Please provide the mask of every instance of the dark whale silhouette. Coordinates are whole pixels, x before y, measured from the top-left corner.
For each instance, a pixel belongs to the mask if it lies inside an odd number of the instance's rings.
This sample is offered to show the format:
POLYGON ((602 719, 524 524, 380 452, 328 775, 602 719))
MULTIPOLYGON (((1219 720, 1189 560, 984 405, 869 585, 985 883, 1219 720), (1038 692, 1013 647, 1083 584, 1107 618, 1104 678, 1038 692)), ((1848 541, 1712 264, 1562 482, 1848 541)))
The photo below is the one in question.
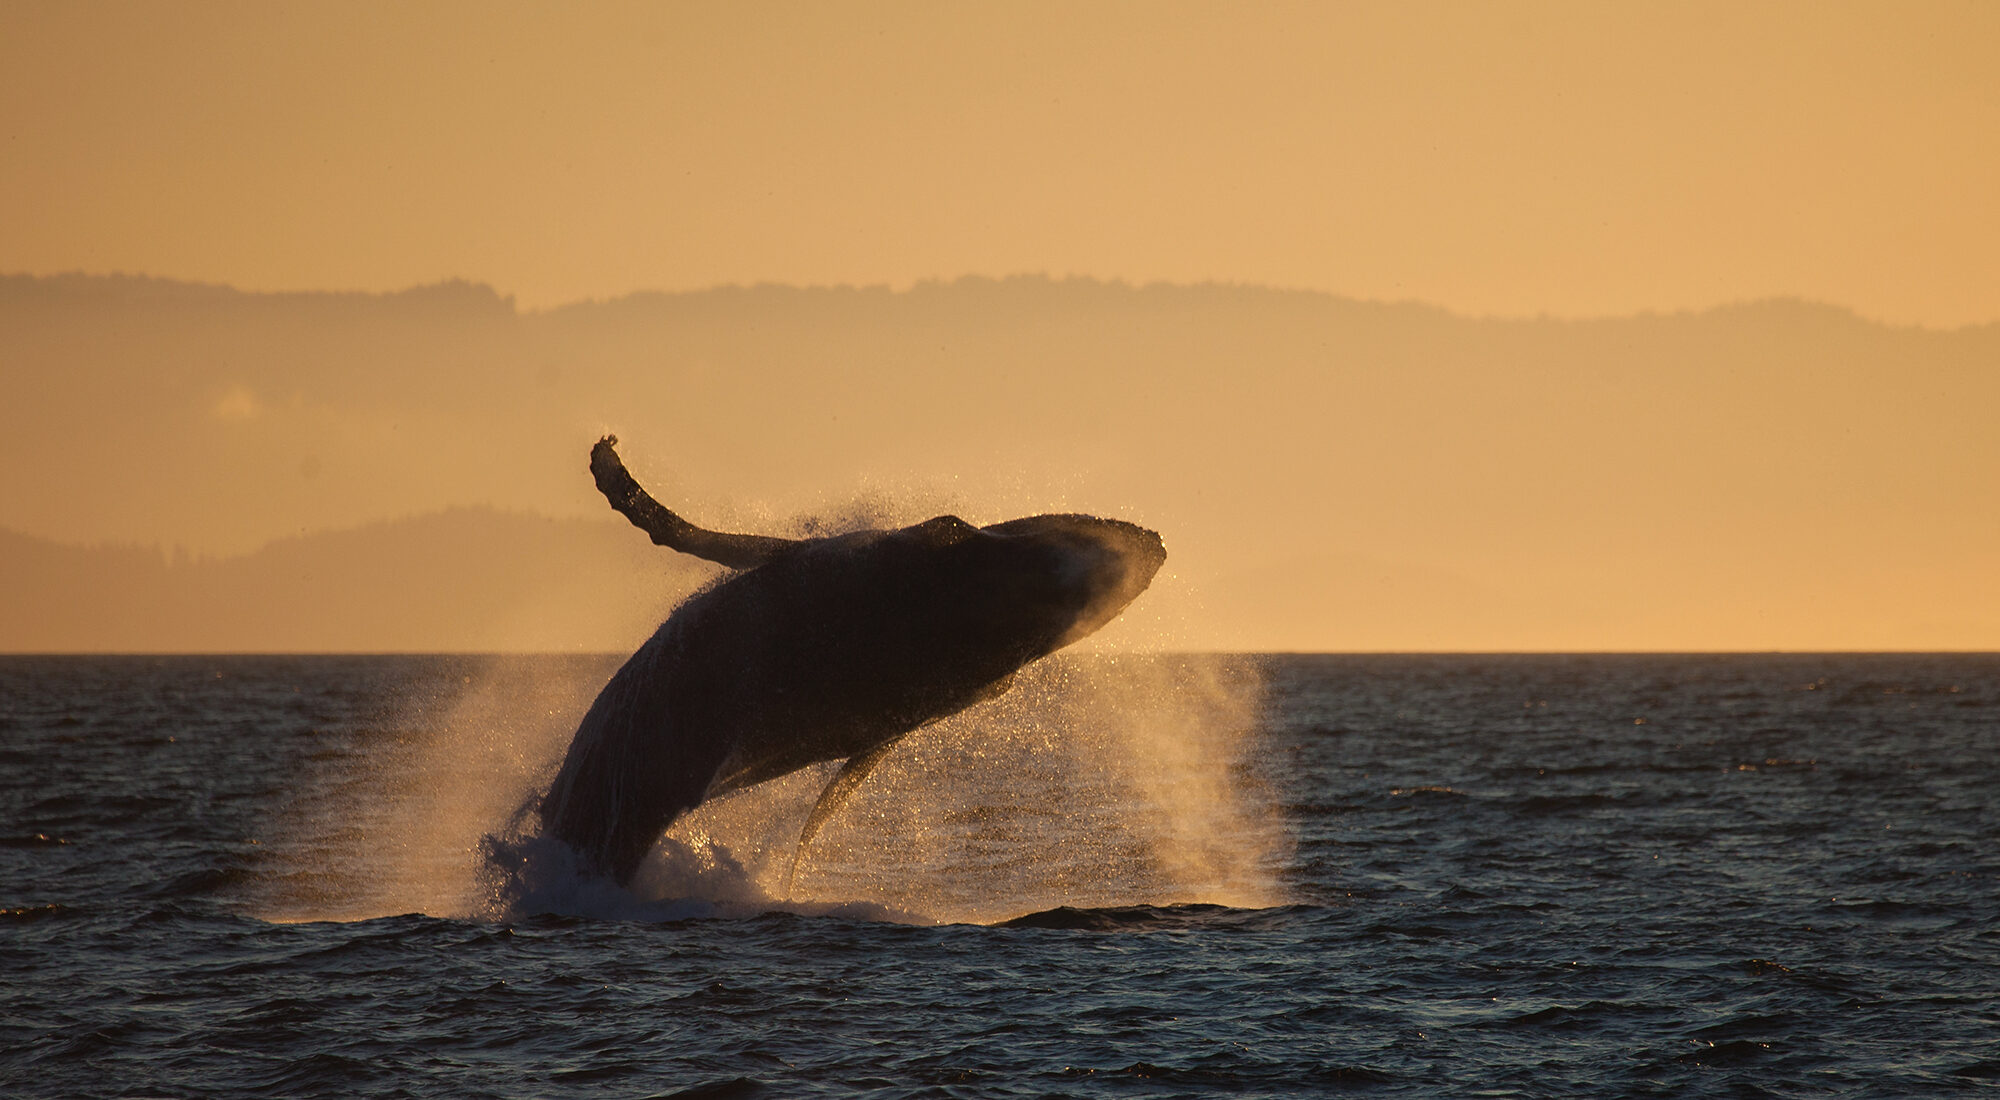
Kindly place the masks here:
POLYGON ((582 720, 562 766, 537 808, 545 830, 578 852, 587 868, 626 883, 675 818, 712 796, 782 776, 818 762, 845 759, 807 820, 800 849, 896 741, 914 729, 1004 692, 1018 668, 1090 634, 1111 620, 1145 589, 1167 556, 1159 535, 1130 523, 1081 515, 1040 515, 977 528, 949 514, 908 527, 796 540, 715 532, 696 527, 655 502, 626 471, 609 435, 593 447, 590 470, 608 501, 657 543, 741 570, 685 601, 608 682, 582 720))

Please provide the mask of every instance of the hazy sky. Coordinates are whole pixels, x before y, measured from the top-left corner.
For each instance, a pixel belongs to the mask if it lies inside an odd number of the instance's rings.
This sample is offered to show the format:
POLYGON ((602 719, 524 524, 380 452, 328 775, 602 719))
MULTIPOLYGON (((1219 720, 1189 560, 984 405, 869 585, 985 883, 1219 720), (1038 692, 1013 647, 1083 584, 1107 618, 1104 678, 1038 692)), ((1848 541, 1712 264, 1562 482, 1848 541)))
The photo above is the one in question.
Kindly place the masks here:
POLYGON ((1033 271, 1149 281, 1251 281, 1377 299, 1420 299, 1471 313, 1597 315, 1792 294, 1847 305, 1872 318, 1944 326, 2000 320, 2000 3, 1851 3, 909 4, 45 3, 0 5, 0 271, 134 271, 265 289, 391 289, 457 275, 489 282, 531 307, 629 292, 755 282, 904 284, 926 278, 1033 271))
POLYGON ((43 538, 243 551, 274 538, 483 503, 553 515, 602 515, 579 459, 600 431, 626 436, 650 478, 691 507, 847 500, 870 485, 956 486, 982 521, 1061 506, 1128 516, 1167 530, 1199 644, 1349 648, 1991 647, 1996 634, 1993 394, 2000 289, 2000 2, 929 3, 0 3, 0 273, 127 272, 269 290, 396 290, 461 277, 513 296, 524 314, 469 286, 385 299, 244 297, 123 280, 7 281, 0 329, 0 527, 43 538), (546 313, 579 300, 755 283, 919 287, 906 293, 715 293, 546 313), (1834 304, 1897 329, 1795 304, 1588 324, 1464 319, 1675 314, 1782 296, 1834 304), (967 279, 1025 273, 1151 284, 1231 283, 1326 292, 1310 295, 967 279), (1453 312, 1354 306, 1352 299, 1429 302, 1453 312))

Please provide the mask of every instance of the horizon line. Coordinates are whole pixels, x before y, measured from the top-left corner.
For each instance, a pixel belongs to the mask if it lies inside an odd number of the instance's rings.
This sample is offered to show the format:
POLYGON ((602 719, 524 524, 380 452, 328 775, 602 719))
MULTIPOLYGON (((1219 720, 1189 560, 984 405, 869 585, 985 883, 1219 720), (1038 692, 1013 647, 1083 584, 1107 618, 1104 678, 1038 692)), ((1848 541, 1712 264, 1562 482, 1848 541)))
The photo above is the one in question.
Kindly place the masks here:
MULTIPOLYGON (((1499 657, 1642 657, 1673 658, 1759 656, 1792 657, 1945 656, 2000 657, 2000 649, 1790 649, 1784 648, 1632 649, 1329 649, 1325 650, 1168 648, 1123 647, 1048 655, 1086 658, 1128 656, 1185 657, 1499 657)), ((155 659, 160 658, 216 659, 221 658, 409 657, 487 658, 496 657, 586 657, 621 659, 630 655, 624 649, 406 649, 365 650, 361 649, 275 650, 0 650, 0 659, 99 658, 155 659)))

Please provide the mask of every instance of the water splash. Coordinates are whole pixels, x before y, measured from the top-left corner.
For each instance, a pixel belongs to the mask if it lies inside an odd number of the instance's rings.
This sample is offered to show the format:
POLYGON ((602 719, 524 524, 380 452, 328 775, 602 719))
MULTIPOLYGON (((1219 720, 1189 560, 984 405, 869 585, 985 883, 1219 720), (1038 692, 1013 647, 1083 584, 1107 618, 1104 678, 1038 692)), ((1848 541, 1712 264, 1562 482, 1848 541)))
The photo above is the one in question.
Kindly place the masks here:
POLYGON ((476 916, 499 921, 537 914, 581 915, 602 919, 658 921, 749 917, 776 911, 882 922, 929 923, 927 917, 867 901, 797 902, 773 898, 726 848, 706 838, 664 837, 629 887, 622 887, 605 877, 581 872, 575 852, 566 845, 524 825, 528 815, 521 814, 510 829, 483 841, 485 900, 476 916))
POLYGON ((526 806, 539 793, 611 663, 610 658, 498 657, 471 662, 385 727, 322 760, 303 786, 259 912, 272 919, 354 919, 410 912, 497 920, 549 912, 622 919, 661 920, 783 911, 876 920, 990 922, 1053 907, 1202 902, 1251 907, 1283 903, 1277 872, 1290 842, 1257 776, 1249 772, 1259 687, 1255 667, 1238 658, 1086 653, 1052 657, 1025 669, 1009 694, 909 735, 804 853, 791 897, 782 888, 805 816, 837 765, 825 764, 708 802, 676 823, 627 890, 579 874, 567 848, 538 835, 526 806))
POLYGON ((486 909, 482 844, 539 785, 613 661, 609 657, 538 656, 408 658, 420 667, 413 679, 427 686, 411 693, 408 679, 379 683, 358 668, 353 690, 360 694, 382 693, 380 708, 358 727, 314 730, 315 745, 292 799, 271 829, 263 880, 250 909, 272 920, 348 920, 414 912, 436 915, 471 915, 486 909))
MULTIPOLYGON (((1277 873, 1290 848, 1288 833, 1250 768, 1260 685, 1254 667, 1239 659, 1176 655, 1060 655, 1025 669, 1008 694, 909 736, 826 828, 801 861, 797 890, 807 897, 866 896, 940 920, 990 922, 1048 908, 1201 902, 1256 908, 1285 902, 1277 873)), ((754 833, 752 865, 780 871, 803 810, 765 817, 787 831, 754 833)), ((690 829, 736 831, 748 825, 746 810, 723 803, 700 809, 685 822, 690 829)), ((796 804, 810 804, 809 780, 796 804)))

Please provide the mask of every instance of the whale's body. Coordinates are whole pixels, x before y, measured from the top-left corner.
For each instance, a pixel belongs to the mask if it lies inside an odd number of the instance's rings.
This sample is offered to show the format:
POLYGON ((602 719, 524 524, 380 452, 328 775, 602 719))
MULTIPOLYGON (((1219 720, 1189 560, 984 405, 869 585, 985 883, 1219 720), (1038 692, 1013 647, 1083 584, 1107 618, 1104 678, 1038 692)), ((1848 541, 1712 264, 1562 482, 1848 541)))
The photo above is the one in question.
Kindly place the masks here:
POLYGON ((1044 515, 978 528, 946 515, 910 527, 794 541, 703 532, 660 508, 625 473, 606 439, 593 454, 593 469, 612 504, 661 542, 743 569, 684 602, 610 680, 588 711, 539 809, 545 830, 575 849, 589 868, 626 883, 672 821, 708 797, 779 777, 822 761, 847 760, 808 822, 802 843, 894 742, 914 729, 1003 692, 1016 669, 1102 627, 1145 589, 1166 556, 1159 536, 1134 524, 1082 515, 1044 515))

